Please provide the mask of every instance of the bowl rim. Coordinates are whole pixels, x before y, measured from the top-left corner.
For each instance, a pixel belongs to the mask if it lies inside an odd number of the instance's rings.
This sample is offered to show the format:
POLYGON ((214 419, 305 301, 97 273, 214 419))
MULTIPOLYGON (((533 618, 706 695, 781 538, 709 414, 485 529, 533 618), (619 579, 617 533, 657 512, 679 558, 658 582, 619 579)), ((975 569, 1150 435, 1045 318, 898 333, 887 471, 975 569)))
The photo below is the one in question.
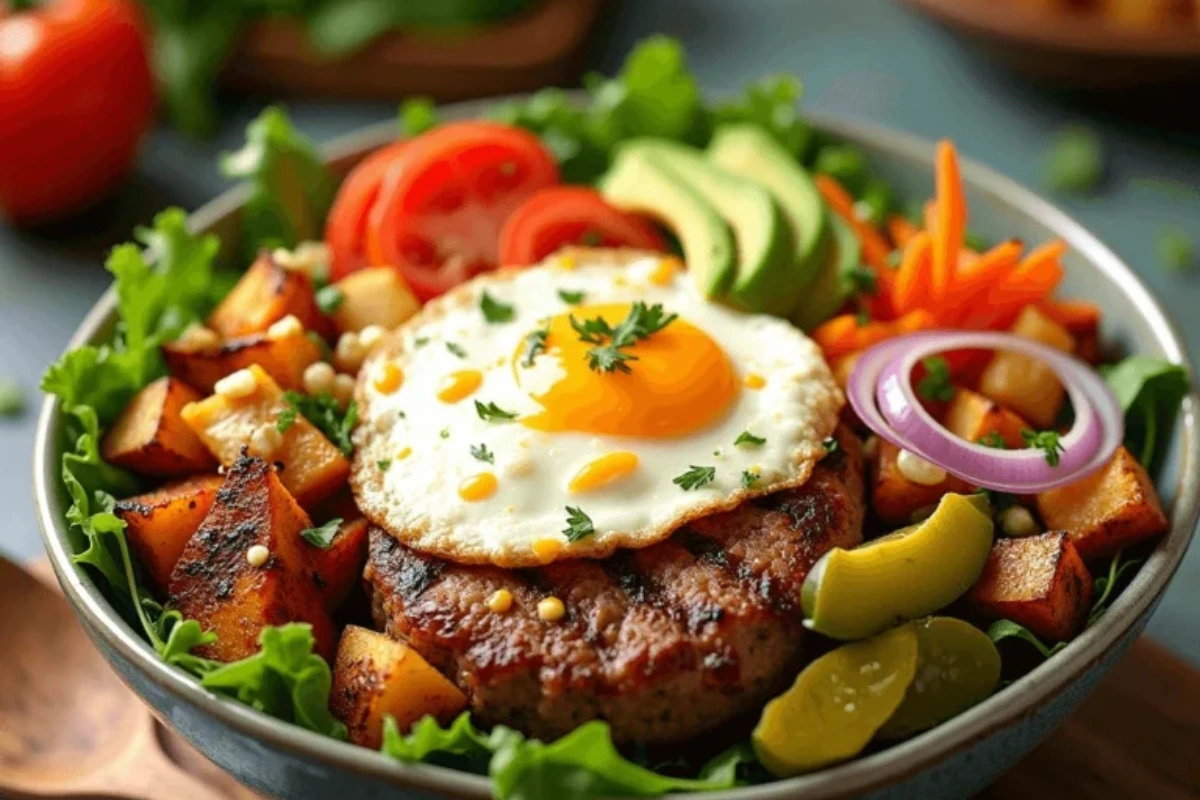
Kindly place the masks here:
MULTIPOLYGON (((1096 237, 1060 209, 1014 181, 977 162, 963 158, 960 171, 971 189, 1037 220, 1050 228, 1107 280, 1118 285, 1139 310, 1168 359, 1187 369, 1190 387, 1178 420, 1183 437, 1171 529, 1105 615, 1106 623, 1086 630, 1054 657, 969 711, 912 739, 816 773, 757 786, 705 793, 712 800, 781 800, 801 793, 810 798, 845 797, 893 783, 934 765, 997 730, 1010 725, 1061 693, 1074 679, 1101 659, 1157 602, 1183 558, 1200 516, 1200 404, 1187 351, 1177 330, 1136 274, 1096 237)), ((335 740, 270 717, 204 690, 196 680, 159 660, 152 647, 112 609, 95 582, 73 563, 68 547, 67 524, 57 499, 58 449, 62 416, 58 398, 45 397, 37 426, 34 456, 34 493, 44 544, 63 591, 95 640, 116 653, 162 691, 241 733, 309 762, 336 769, 345 769, 384 783, 464 797, 491 798, 489 778, 438 766, 400 763, 380 753, 335 740)), ((866 122, 806 111, 804 116, 814 127, 932 171, 935 144, 919 137, 866 122)), ((388 121, 337 137, 321 149, 327 163, 356 157, 397 137, 395 125, 388 121)), ((90 310, 67 345, 67 351, 88 343, 106 329, 115 309, 115 293, 111 286, 90 310)), ((245 187, 235 187, 214 198, 189 216, 190 229, 202 232, 238 208, 246 197, 245 187)), ((447 118, 476 117, 503 97, 445 106, 447 118)))

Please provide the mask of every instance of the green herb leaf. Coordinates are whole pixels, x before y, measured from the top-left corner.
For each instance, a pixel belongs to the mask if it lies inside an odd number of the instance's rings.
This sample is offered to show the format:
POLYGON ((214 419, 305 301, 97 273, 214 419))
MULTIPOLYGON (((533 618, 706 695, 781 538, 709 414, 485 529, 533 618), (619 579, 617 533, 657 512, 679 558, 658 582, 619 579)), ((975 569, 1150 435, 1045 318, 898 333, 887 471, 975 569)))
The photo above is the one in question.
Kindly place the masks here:
POLYGON ((326 285, 315 292, 315 299, 317 304, 322 313, 326 315, 331 315, 337 312, 342 305, 345 299, 345 295, 341 289, 334 285, 326 285))
POLYGON ((1163 266, 1175 272, 1182 272, 1194 270, 1200 263, 1198 259, 1195 239, 1187 230, 1177 227, 1169 227, 1158 230, 1155 246, 1158 259, 1163 266))
POLYGON ((836 452, 840 449, 840 443, 835 437, 829 437, 822 442, 823 446, 825 450, 826 454, 832 454, 836 452))
POLYGON ((1086 193, 1097 189, 1102 179, 1105 167, 1105 157, 1101 141, 1095 131, 1079 126, 1065 128, 1056 136, 1046 157, 1044 168, 1044 181, 1049 188, 1064 193, 1086 193))
POLYGON ((548 326, 544 326, 527 334, 525 338, 525 353, 521 361, 522 366, 527 367, 533 367, 536 356, 546 350, 546 342, 549 332, 548 326))
POLYGON ((487 421, 502 421, 514 419, 518 416, 517 413, 504 410, 498 407, 493 401, 485 404, 477 400, 474 402, 475 408, 480 419, 487 421))
POLYGON ((19 386, 15 381, 0 379, 0 418, 16 418, 25 412, 25 400, 24 395, 19 386))
POLYGON ((1044 643, 1034 634, 1023 626, 1011 620, 1001 619, 991 624, 986 632, 994 644, 1010 638, 1017 638, 1025 641, 1032 645, 1047 659, 1067 645, 1063 642, 1056 643, 1052 646, 1048 646, 1044 643))
POLYGON ((486 290, 481 294, 480 309, 487 323, 506 323, 512 321, 515 316, 515 310, 513 305, 503 303, 494 299, 486 290))
POLYGON ((986 447, 1003 450, 1007 449, 1007 443, 998 431, 992 431, 979 439, 977 443, 986 447))
POLYGON ((284 393, 284 398, 287 408, 303 416, 347 456, 353 455, 354 447, 351 436, 354 429, 358 422, 358 414, 356 402, 352 400, 344 410, 329 392, 314 397, 290 390, 284 393))
POLYGON ((283 110, 277 107, 267 107, 246 129, 246 143, 240 150, 225 155, 221 162, 222 171, 229 178, 249 181, 251 193, 245 202, 242 220, 245 257, 250 261, 261 247, 293 247, 302 242, 320 240, 323 236, 325 221, 336 190, 336 183, 310 141, 296 130, 283 110))
POLYGON ((624 350, 660 331, 678 318, 678 314, 665 314, 661 303, 648 307, 644 302, 638 301, 633 304, 624 320, 613 329, 603 318, 598 317, 580 322, 571 316, 570 323, 583 342, 598 345, 587 351, 589 366, 593 371, 604 372, 621 371, 629 374, 631 370, 626 362, 638 359, 624 350))
POLYGON ((921 361, 925 370, 925 374, 918 384, 917 390, 920 395, 928 400, 946 402, 953 399, 955 392, 951 379, 951 374, 947 360, 940 356, 932 356, 921 361))
POLYGON ((487 448, 486 444, 482 443, 478 445, 472 445, 470 448, 471 455, 476 459, 490 464, 494 464, 494 454, 487 448))
POLYGON ((567 527, 562 532, 566 535, 568 542, 574 543, 594 534, 594 525, 590 517, 578 507, 567 506, 567 527))
POLYGON ((715 481, 715 467, 708 467, 691 465, 688 471, 674 478, 672 482, 686 491, 695 490, 715 481))
POLYGON ((813 168, 818 174, 827 175, 833 178, 839 183, 852 195, 857 197, 865 190, 869 176, 869 170, 865 154, 857 146, 841 143, 826 144, 817 153, 813 168))
POLYGON ((798 111, 798 106, 803 93, 803 85, 794 75, 776 75, 766 77, 747 85, 740 94, 715 107, 713 114, 715 125, 750 123, 762 128, 784 148, 798 160, 803 160, 812 143, 813 133, 798 111))
POLYGON ((378 469, 382 472, 387 472, 390 468, 392 464, 392 459, 381 459, 376 462, 378 469))
POLYGON ((446 349, 458 358, 467 358, 467 351, 461 346, 454 342, 446 342, 446 349))
POLYGON ((1111 602, 1115 597, 1114 590, 1125 574, 1142 563, 1143 559, 1125 559, 1123 551, 1118 551, 1111 560, 1107 573, 1097 578, 1094 583, 1094 592, 1095 598, 1089 615, 1087 625, 1092 625, 1108 608, 1111 602))
POLYGON ((760 475, 758 473, 748 470, 742 471, 741 480, 742 487, 748 489, 756 485, 760 479, 760 475))
POLYGON ((1190 379, 1185 368, 1162 360, 1144 356, 1132 356, 1112 366, 1101 367, 1101 372, 1125 414, 1125 445, 1147 469, 1154 470, 1162 454, 1162 447, 1168 440, 1183 399, 1190 390, 1190 379))
MULTIPOLYGON (((436 107, 431 98, 422 96, 408 98, 402 103, 399 113, 400 128, 406 137, 415 137, 435 127, 438 123, 436 107)), ((393 4, 393 0, 379 0, 384 3, 393 4)))
POLYGON ((278 412, 276 419, 276 430, 280 433, 286 433, 294 424, 298 415, 298 409, 294 406, 288 406, 278 412))
POLYGON ((343 521, 341 518, 334 518, 319 526, 311 527, 301 531, 300 536, 308 543, 323 550, 330 547, 343 521))
POLYGON ((583 300, 586 294, 582 291, 569 291, 561 288, 557 293, 560 299, 565 303, 572 305, 579 305, 583 300))
POLYGON ((856 265, 842 273, 850 286, 850 292, 854 294, 867 295, 874 295, 877 291, 876 274, 870 269, 860 265, 856 265))
POLYGON ((448 439, 450 435, 449 427, 442 429, 439 433, 440 438, 444 439, 448 439))
POLYGON ((747 444, 755 446, 759 446, 766 443, 766 439, 752 434, 748 431, 743 431, 735 440, 734 444, 737 445, 747 444))
POLYGON ((1060 441, 1060 435, 1055 431, 1044 431, 1038 432, 1028 429, 1023 429, 1020 434, 1028 447, 1044 450, 1046 462, 1051 466, 1057 466, 1060 461, 1060 454, 1066 451, 1060 441))

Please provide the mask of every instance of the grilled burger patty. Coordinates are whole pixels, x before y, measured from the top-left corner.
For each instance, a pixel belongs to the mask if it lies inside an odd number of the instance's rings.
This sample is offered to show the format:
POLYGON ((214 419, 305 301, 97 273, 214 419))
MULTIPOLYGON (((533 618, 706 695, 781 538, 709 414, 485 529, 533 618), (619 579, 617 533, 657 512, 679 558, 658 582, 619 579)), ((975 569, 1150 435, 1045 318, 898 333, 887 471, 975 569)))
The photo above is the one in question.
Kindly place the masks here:
POLYGON ((667 744, 691 739, 759 707, 791 682, 802 663, 801 584, 815 561, 834 546, 851 547, 860 543, 863 512, 862 460, 857 438, 843 428, 837 434, 841 447, 818 464, 806 485, 753 500, 733 510, 694 521, 660 544, 640 550, 624 550, 607 559, 566 561, 535 569, 512 570, 452 563, 405 548, 382 529, 372 526, 366 578, 376 623, 391 636, 404 639, 467 693, 474 716, 484 724, 505 724, 543 741, 559 737, 591 719, 607 720, 616 741, 667 744), (555 624, 539 619, 536 607, 548 595, 562 599, 567 615, 555 624), (486 601, 499 589, 511 591, 514 601, 507 613, 491 612, 486 601))

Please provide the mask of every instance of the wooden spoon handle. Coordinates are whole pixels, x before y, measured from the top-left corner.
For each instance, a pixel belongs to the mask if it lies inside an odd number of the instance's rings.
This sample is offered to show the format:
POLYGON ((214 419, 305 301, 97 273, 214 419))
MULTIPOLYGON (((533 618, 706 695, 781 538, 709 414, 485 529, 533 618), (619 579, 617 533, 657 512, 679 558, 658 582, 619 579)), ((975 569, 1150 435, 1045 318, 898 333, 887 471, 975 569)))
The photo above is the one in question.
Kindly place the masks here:
POLYGON ((105 768, 87 779, 86 794, 99 794, 123 800, 228 800, 228 796, 193 776, 171 760, 162 749, 156 724, 150 714, 145 713, 145 722, 133 736, 122 754, 105 768))

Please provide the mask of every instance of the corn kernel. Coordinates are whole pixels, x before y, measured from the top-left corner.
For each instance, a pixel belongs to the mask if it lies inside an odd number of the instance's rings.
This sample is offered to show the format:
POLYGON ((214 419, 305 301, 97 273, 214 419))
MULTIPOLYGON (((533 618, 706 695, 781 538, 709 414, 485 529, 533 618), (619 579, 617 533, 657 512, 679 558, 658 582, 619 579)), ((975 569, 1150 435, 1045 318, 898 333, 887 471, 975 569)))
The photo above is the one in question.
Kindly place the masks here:
POLYGON ((248 446, 250 454, 265 459, 271 458, 283 445, 283 435, 273 422, 259 426, 252 435, 248 446))
POLYGON ((303 375, 303 383, 306 393, 314 396, 332 392, 336 373, 330 363, 319 361, 308 366, 303 375))
POLYGON ((565 615, 565 607, 562 601, 558 597, 551 596, 541 599, 537 606, 538 617, 547 622, 556 622, 562 619, 565 615))
POLYGON ((257 380, 254 374, 248 369, 242 369, 223 377, 214 384, 214 390, 216 394, 229 399, 238 399, 250 396, 257 390, 257 380))
POLYGON ((1023 506, 1015 505, 998 514, 998 521, 1002 530, 1007 536, 1016 537, 1021 537, 1037 535, 1042 532, 1040 527, 1030 511, 1023 506))
POLYGON ((349 373, 357 372, 361 367, 366 355, 366 348, 362 345, 359 335, 353 332, 346 332, 339 337, 334 353, 334 364, 339 370, 349 373))
POLYGON ((268 339, 275 340, 280 340, 290 338, 299 335, 303 333, 303 326, 300 321, 295 315, 289 314, 271 325, 267 330, 266 334, 268 339))
POLYGON ((386 336, 387 330, 381 326, 377 325, 368 325, 358 332, 358 336, 359 342, 365 352, 369 352, 373 348, 386 336))
POLYGON ((271 554, 268 548, 259 544, 255 544, 248 548, 246 552, 246 559, 250 565, 257 568, 265 565, 269 559, 271 554))
POLYGON ((513 597, 510 591, 505 589, 501 589, 496 591, 488 598, 487 603, 489 610, 496 613, 505 613, 512 607, 513 601, 513 597))
POLYGON ((190 326, 179 336, 179 343, 198 350, 211 350, 220 347, 221 343, 220 336, 213 330, 203 325, 197 323, 190 326))
POLYGON ((904 477, 911 482, 926 486, 934 486, 946 480, 947 476, 946 470, 906 450, 900 450, 897 460, 897 468, 904 477))

